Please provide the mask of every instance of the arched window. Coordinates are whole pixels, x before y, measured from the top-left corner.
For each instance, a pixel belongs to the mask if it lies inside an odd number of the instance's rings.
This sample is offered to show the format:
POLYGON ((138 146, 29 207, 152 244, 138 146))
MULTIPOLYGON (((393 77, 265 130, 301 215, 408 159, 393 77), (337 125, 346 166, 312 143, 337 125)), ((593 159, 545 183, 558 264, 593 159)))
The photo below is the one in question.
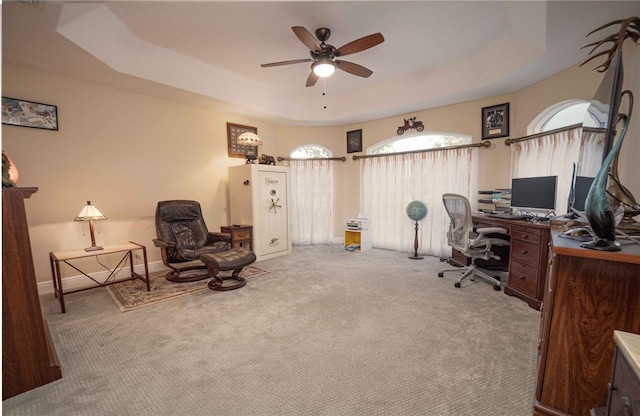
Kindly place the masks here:
POLYGON ((409 136, 396 136, 381 142, 367 149, 367 154, 379 154, 403 152, 462 145, 471 144, 472 140, 471 136, 447 132, 428 132, 424 133, 409 136))
POLYGON ((291 158, 301 159, 308 158, 316 158, 331 157, 332 153, 328 149, 324 147, 319 145, 312 145, 304 145, 297 148, 292 151, 290 155, 291 158))
POLYGON ((595 127, 602 126, 603 115, 597 106, 583 100, 569 100, 554 104, 543 111, 529 124, 527 131, 530 136, 527 140, 511 143, 511 178, 541 176, 557 176, 556 203, 556 213, 567 213, 568 202, 574 175, 592 177, 596 175, 600 166, 604 135, 594 132, 584 133, 582 126, 595 127))
POLYGON ((534 134, 553 130, 576 124, 583 124, 589 127, 599 127, 603 125, 603 115, 594 107, 590 107, 590 103, 586 101, 577 99, 560 102, 553 105, 542 111, 529 125, 527 129, 527 134, 534 134))

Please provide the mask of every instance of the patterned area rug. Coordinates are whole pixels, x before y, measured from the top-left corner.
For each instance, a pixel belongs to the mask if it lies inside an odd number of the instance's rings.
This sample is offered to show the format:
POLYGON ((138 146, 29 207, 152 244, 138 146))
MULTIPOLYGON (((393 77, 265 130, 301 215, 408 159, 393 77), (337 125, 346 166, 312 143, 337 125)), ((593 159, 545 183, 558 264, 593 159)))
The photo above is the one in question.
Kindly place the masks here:
MULTIPOLYGON (((196 282, 176 283, 166 280, 164 276, 166 275, 167 271, 149 273, 150 283, 150 291, 146 291, 146 283, 138 279, 130 280, 115 284, 106 287, 107 291, 122 313, 124 312, 159 303, 192 293, 208 289, 207 285, 210 279, 201 280, 196 282)), ((241 277, 250 278, 262 275, 269 272, 252 266, 245 266, 240 274, 241 277)), ((218 274, 222 277, 231 276, 232 271, 223 271, 218 274)))

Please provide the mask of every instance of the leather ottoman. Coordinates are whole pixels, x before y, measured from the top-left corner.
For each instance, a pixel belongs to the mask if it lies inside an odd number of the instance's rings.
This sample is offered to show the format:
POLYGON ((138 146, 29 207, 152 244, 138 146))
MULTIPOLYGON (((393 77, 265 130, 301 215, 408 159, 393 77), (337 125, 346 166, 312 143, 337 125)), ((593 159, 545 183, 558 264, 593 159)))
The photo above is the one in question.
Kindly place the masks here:
POLYGON ((223 291, 236 289, 242 287, 246 284, 246 280, 239 275, 243 268, 256 261, 256 256, 253 252, 241 247, 236 247, 229 250, 216 253, 204 254, 199 259, 206 265, 209 272, 213 278, 208 284, 209 288, 213 290, 223 291), (228 277, 220 277, 217 275, 219 271, 227 271, 233 270, 232 276, 228 277), (234 280, 237 282, 230 284, 224 284, 225 280, 234 280))

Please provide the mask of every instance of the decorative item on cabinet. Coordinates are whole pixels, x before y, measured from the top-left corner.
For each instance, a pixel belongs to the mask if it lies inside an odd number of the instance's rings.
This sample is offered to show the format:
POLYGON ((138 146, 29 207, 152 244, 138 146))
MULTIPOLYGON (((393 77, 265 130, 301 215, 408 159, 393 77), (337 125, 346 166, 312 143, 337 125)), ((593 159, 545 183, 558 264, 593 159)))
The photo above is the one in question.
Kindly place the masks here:
MULTIPOLYGON (((238 145, 252 149, 255 149, 262 144, 260 137, 253 133, 249 132, 245 132, 238 137, 236 141, 238 145)), ((248 150, 246 153, 246 163, 249 164, 253 163, 257 158, 256 150, 248 150)))
POLYGON ((252 233, 252 249, 256 255, 258 261, 292 253, 289 201, 290 201, 290 171, 288 167, 256 164, 246 164, 229 168, 230 217, 232 224, 245 224, 253 226, 252 233))
POLYGON ((259 164, 266 165, 274 165, 275 167, 276 163, 274 158, 275 157, 264 154, 262 154, 260 155, 259 164))
POLYGON ((19 177, 19 173, 17 168, 14 163, 8 155, 2 150, 2 187, 15 187, 18 181, 19 177))
MULTIPOLYGON (((595 129, 596 133, 604 136, 603 163, 592 184, 587 195, 585 211, 593 236, 593 241, 583 243, 582 246, 589 249, 604 251, 620 251, 620 245, 616 240, 616 228, 636 231, 640 230, 640 224, 632 218, 640 213, 640 205, 631 192, 620 181, 618 175, 618 160, 631 116, 633 107, 633 93, 628 90, 622 91, 623 76, 622 54, 624 41, 630 38, 636 45, 640 37, 640 17, 635 16, 622 20, 615 20, 590 32, 587 36, 613 25, 620 25, 619 31, 584 47, 592 47, 590 55, 606 44, 609 48, 596 53, 580 65, 585 64, 606 54, 607 60, 595 68, 599 72, 605 72, 604 78, 588 111, 589 114, 593 108, 600 112, 603 123, 602 127, 595 129), (628 103, 627 114, 620 112, 621 101, 626 95, 628 103), (622 126, 618 135, 616 129, 620 122, 622 126), (604 108, 606 113, 601 114, 604 108)), ((594 134, 585 130, 582 135, 594 134)))

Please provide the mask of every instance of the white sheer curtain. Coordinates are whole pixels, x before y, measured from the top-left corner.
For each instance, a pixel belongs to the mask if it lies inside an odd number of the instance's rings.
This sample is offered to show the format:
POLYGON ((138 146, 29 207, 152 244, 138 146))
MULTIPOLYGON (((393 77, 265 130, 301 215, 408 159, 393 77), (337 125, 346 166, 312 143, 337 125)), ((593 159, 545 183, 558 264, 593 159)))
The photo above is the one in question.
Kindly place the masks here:
POLYGON ((579 176, 594 177, 596 176, 602 164, 604 146, 605 132, 599 131, 582 131, 582 141, 580 151, 578 172, 577 173, 579 176))
POLYGON ((578 167, 578 174, 582 176, 595 176, 601 164, 603 141, 603 135, 598 133, 582 135, 582 127, 552 133, 511 144, 511 178, 517 178, 541 176, 557 176, 556 209, 557 214, 567 213, 567 202, 570 191, 574 162, 578 167))
POLYGON ((447 244, 446 233, 450 223, 442 202, 442 194, 447 193, 457 193, 468 197, 475 208, 477 198, 478 148, 466 148, 443 150, 361 159, 361 174, 362 182, 361 191, 362 211, 369 215, 373 246, 381 248, 410 252, 414 252, 415 223, 406 216, 406 206, 413 200, 423 201, 429 210, 426 218, 419 222, 419 253, 438 256, 449 256, 452 250, 447 244))
POLYGON ((292 243, 299 245, 324 244, 333 242, 333 171, 332 162, 328 160, 292 160, 283 162, 285 166, 291 166, 291 178, 292 200, 290 204, 291 209, 292 243))

